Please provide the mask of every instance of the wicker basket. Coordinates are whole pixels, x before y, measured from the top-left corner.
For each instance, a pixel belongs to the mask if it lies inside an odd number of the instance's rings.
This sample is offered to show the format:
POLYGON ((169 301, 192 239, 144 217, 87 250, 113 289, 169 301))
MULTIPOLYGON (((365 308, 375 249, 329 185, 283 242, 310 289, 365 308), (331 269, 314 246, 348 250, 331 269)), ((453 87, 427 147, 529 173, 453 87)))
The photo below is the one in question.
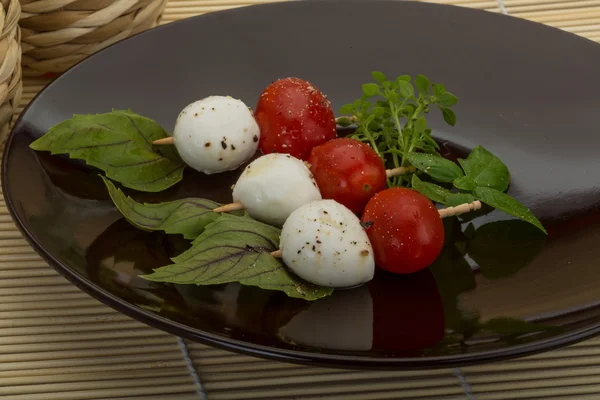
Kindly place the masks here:
POLYGON ((13 118, 14 113, 18 107, 21 100, 22 88, 20 36, 21 37, 18 23, 21 11, 20 5, 18 0, 0 0, 0 147, 3 146, 13 118))
POLYGON ((49 73, 60 73, 99 50, 132 35, 156 26, 162 16, 167 0, 20 0, 22 10, 20 22, 22 33, 22 63, 24 76, 37 76, 49 73))

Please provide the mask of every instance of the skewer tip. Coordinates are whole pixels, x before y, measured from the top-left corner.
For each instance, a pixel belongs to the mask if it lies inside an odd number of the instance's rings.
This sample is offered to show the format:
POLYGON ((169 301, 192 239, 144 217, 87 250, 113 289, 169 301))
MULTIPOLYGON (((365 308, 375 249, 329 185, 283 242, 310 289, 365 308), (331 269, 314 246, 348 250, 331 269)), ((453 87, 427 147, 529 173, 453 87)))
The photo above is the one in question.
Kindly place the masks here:
POLYGON ((279 249, 279 250, 274 251, 270 253, 271 256, 277 258, 282 258, 283 251, 281 250, 283 249, 279 249))
POLYGON ((151 143, 154 145, 173 145, 174 143, 174 139, 171 135, 171 137, 168 137, 155 140, 151 143))
POLYGON ((234 203, 227 204, 213 209, 213 212, 218 213, 230 212, 233 211, 242 210, 245 208, 242 204, 241 202, 232 202, 234 203))
POLYGON ((471 203, 466 203, 453 207, 449 207, 438 210, 440 217, 443 218, 460 215, 466 213, 481 209, 482 203, 478 200, 471 203))

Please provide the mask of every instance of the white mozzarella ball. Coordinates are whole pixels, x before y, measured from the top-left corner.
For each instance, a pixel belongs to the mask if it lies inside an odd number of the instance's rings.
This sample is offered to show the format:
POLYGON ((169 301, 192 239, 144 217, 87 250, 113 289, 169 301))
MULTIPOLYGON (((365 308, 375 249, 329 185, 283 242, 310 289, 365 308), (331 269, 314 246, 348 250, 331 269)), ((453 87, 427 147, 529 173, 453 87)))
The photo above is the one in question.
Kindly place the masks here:
POLYGON ((207 174, 218 173, 235 169, 248 160, 256 153, 260 136, 260 129, 252 113, 242 101, 226 96, 210 96, 190 104, 182 110, 177 119, 173 133, 174 141, 178 152, 185 163, 194 169, 207 174))
POLYGON ((242 204, 250 216, 260 221, 277 226, 282 226, 291 213, 299 207, 309 202, 322 199, 321 195, 309 169, 304 162, 290 155, 273 153, 259 157, 247 166, 235 184, 232 195, 234 201, 242 204))
POLYGON ((321 200, 309 203, 296 209, 285 222, 282 229, 280 243, 284 263, 297 275, 305 280, 317 285, 338 288, 344 288, 356 286, 369 281, 374 277, 375 265, 372 247, 367 235, 355 214, 347 208, 333 200, 321 200))

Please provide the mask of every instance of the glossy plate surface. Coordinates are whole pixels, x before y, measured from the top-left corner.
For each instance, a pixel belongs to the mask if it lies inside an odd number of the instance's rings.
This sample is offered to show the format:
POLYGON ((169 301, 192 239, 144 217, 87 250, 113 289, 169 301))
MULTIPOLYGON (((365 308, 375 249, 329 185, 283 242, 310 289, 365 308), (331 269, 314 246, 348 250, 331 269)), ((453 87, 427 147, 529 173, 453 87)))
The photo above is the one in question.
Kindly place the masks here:
MULTIPOLYGON (((46 260, 79 287, 121 312, 174 334, 227 349, 291 361, 349 367, 421 368, 468 364, 530 354, 584 339, 600 332, 600 245, 600 168, 598 124, 600 45, 563 32, 510 17, 461 8, 408 2, 351 0, 294 2, 251 7, 201 16, 161 27, 112 46, 73 68, 46 88, 23 113, 7 144, 1 178, 7 205, 25 235, 46 260), (313 303, 289 299, 283 294, 233 284, 208 287, 173 286, 148 282, 136 276, 168 263, 169 258, 187 245, 176 237, 139 231, 124 220, 113 206, 97 172, 79 162, 32 151, 27 146, 54 125, 78 113, 101 113, 127 108, 157 121, 170 131, 179 112, 186 104, 212 94, 232 95, 254 106, 262 89, 275 79, 294 75, 309 80, 329 96, 335 109, 360 96, 360 85, 370 80, 371 70, 380 70, 391 76, 424 74, 458 96, 456 128, 447 127, 435 111, 429 118, 435 134, 451 152, 481 144, 504 160, 513 174, 509 193, 528 205, 550 231, 547 239, 525 224, 495 212, 473 220, 448 220, 446 249, 438 263, 422 273, 404 277, 379 275, 369 286, 335 293, 331 298, 313 303)), ((183 182, 161 194, 136 194, 136 200, 155 201, 194 196, 229 202, 238 172, 208 176, 187 171, 183 182)))

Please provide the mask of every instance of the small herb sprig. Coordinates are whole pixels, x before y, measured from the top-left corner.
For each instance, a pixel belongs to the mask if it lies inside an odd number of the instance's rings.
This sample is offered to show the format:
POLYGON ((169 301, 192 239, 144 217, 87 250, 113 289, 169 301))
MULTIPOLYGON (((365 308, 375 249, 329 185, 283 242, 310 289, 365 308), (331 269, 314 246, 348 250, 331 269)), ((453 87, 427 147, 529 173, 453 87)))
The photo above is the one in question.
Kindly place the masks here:
MULTIPOLYGON (((353 116, 346 120, 338 120, 342 125, 358 121, 358 127, 352 137, 370 144, 382 158, 391 160, 395 168, 408 166, 408 154, 418 151, 438 155, 439 146, 431 136, 431 129, 427 127, 426 115, 429 111, 431 106, 435 106, 441 110, 444 120, 450 125, 455 126, 456 116, 451 107, 457 103, 457 97, 445 89, 444 85, 433 83, 424 75, 417 75, 413 86, 410 75, 401 75, 393 81, 388 80, 383 73, 375 71, 372 75, 376 82, 362 85, 363 96, 352 103, 344 105, 339 112, 349 114, 353 116)), ((389 178, 389 186, 410 186, 410 180, 403 176, 389 178)))
POLYGON ((510 174, 506 165, 497 157, 481 146, 476 146, 466 159, 458 159, 458 164, 440 156, 438 143, 432 138, 425 116, 433 105, 440 110, 446 123, 452 126, 456 124, 456 116, 451 107, 457 103, 458 98, 446 90, 444 85, 433 83, 424 75, 417 75, 414 80, 408 75, 402 75, 391 81, 381 72, 376 71, 371 73, 376 82, 362 85, 362 96, 354 102, 341 107, 340 112, 351 116, 336 119, 339 125, 357 124, 357 129, 350 137, 368 143, 384 161, 393 163, 394 168, 413 167, 416 172, 388 178, 388 185, 413 188, 434 201, 447 206, 455 206, 477 200, 532 224, 546 233, 545 228, 529 209, 506 193, 510 182, 510 174), (421 173, 442 184, 453 184, 452 190, 434 183, 422 181, 419 177, 421 173))

